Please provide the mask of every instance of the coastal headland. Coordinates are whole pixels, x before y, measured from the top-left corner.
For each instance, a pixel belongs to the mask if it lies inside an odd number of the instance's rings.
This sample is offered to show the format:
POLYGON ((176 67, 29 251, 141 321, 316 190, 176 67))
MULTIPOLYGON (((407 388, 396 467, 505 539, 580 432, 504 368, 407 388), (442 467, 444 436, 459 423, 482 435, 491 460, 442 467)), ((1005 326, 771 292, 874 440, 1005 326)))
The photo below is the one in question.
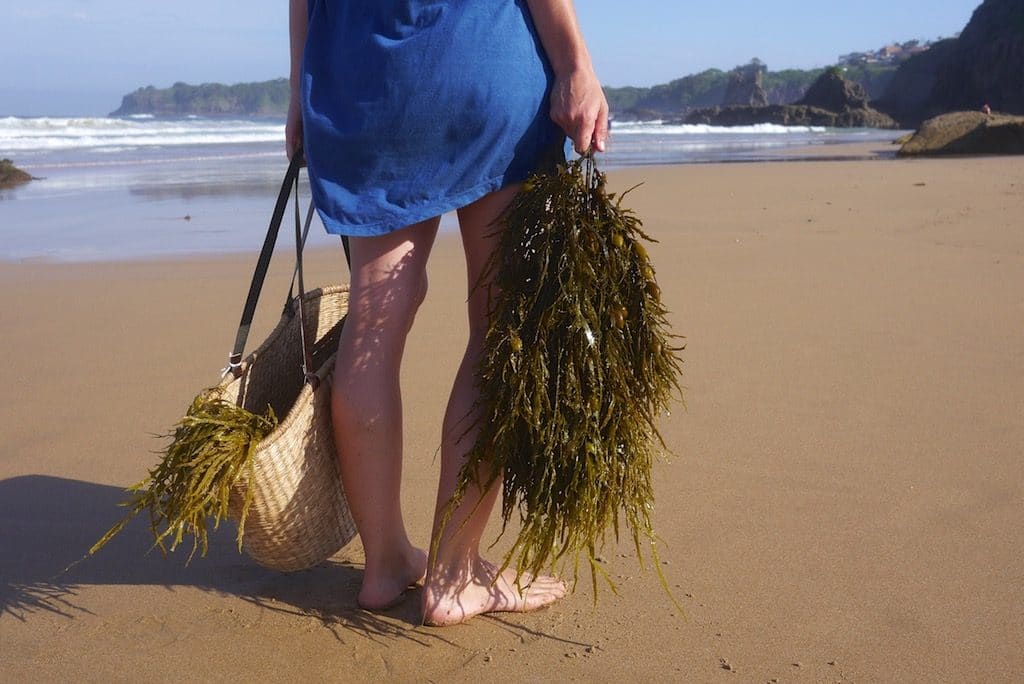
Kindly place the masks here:
MULTIPOLYGON (((362 559, 358 544, 315 570, 285 576, 260 569, 235 550, 233 530, 221 529, 206 559, 150 554, 145 520, 131 526, 102 553, 61 574, 118 517, 124 487, 143 478, 165 433, 199 389, 215 382, 228 351, 255 255, 84 264, 0 263, 2 415, 4 439, 0 451, 0 677, 6 681, 120 680, 143 671, 153 681, 261 679, 375 681, 507 681, 510 672, 521 680, 673 681, 1014 681, 1024 669, 1020 639, 1024 601, 1024 487, 1020 462, 1024 365, 1024 233, 1024 162, 1018 157, 870 161, 873 149, 860 149, 865 160, 643 167, 612 172, 614 191, 645 182, 627 197, 657 242, 650 251, 675 330, 685 336, 686 403, 661 420, 671 457, 655 467, 656 521, 665 576, 688 616, 676 613, 651 569, 641 572, 628 549, 610 544, 601 557, 620 594, 601 589, 596 606, 585 583, 562 604, 533 615, 497 615, 453 629, 429 629, 417 623, 418 593, 381 615, 354 606, 362 559)), ((465 272, 457 237, 442 233, 431 258, 430 291, 410 339, 403 376, 407 417, 404 504, 413 540, 426 545, 437 475, 435 454, 446 394, 464 339, 465 272)), ((253 340, 275 323, 292 269, 283 255, 274 266, 253 340)), ((309 254, 307 286, 345 279, 341 249, 309 254)))

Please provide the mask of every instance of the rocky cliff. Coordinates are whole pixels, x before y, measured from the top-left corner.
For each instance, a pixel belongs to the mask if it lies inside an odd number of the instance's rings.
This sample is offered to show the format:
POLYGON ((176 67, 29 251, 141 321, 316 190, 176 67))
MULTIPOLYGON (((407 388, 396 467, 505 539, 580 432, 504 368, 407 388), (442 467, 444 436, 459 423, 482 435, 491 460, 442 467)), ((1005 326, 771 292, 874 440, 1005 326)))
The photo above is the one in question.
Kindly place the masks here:
POLYGON ((957 40, 950 56, 940 67, 932 94, 935 104, 946 110, 976 110, 986 103, 994 110, 1024 114, 1024 0, 985 0, 975 11, 970 21, 957 40))
POLYGON ((949 58, 956 43, 955 38, 934 43, 930 49, 907 60, 898 69, 882 95, 872 103, 878 109, 885 112, 902 123, 905 128, 914 128, 923 120, 939 113, 937 106, 930 101, 938 76, 939 67, 949 58))
POLYGON ((685 123, 725 126, 749 125, 761 123, 773 123, 783 125, 797 125, 843 127, 898 128, 897 122, 887 115, 877 111, 869 106, 867 95, 863 87, 844 78, 838 69, 828 69, 809 88, 801 101, 792 105, 746 106, 728 106, 698 109, 690 113, 685 119, 685 123))
POLYGON ((934 46, 929 52, 911 59, 900 68, 877 106, 899 119, 905 126, 912 127, 927 117, 953 110, 978 110, 987 103, 992 109, 1017 114, 1024 114, 1024 0, 985 0, 975 11, 966 27, 957 39, 934 46))

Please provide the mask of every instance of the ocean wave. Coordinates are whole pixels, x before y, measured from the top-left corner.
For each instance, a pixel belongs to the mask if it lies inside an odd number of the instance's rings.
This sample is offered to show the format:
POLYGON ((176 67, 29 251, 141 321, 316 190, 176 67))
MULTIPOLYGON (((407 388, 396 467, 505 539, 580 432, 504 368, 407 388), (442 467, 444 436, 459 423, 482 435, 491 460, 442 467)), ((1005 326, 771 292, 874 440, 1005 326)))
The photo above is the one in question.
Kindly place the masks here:
POLYGON ((197 119, 182 120, 42 117, 38 118, 0 117, 0 149, 15 151, 86 149, 155 147, 197 145, 250 144, 283 140, 284 124, 275 122, 197 119))
POLYGON ((240 133, 224 135, 210 134, 201 134, 166 136, 113 136, 45 137, 8 141, 0 138, 0 149, 7 151, 29 151, 42 150, 49 151, 79 149, 92 149, 99 152, 117 148, 121 151, 138 149, 142 147, 160 147, 267 143, 283 141, 284 134, 283 130, 274 134, 244 134, 240 133))
POLYGON ((621 134, 674 136, 679 135, 753 135, 792 134, 821 133, 828 131, 826 127, 814 126, 786 126, 768 123, 743 126, 724 127, 701 124, 665 124, 659 120, 649 122, 631 122, 613 123, 611 131, 613 135, 621 134))
MULTIPOLYGON (((281 149, 270 151, 247 151, 238 153, 206 154, 175 154, 169 151, 167 155, 151 156, 137 159, 118 157, 109 160, 99 156, 82 161, 48 161, 33 165, 33 169, 44 171, 71 171, 87 169, 95 169, 180 164, 211 163, 229 163, 265 159, 279 159, 284 155, 282 142, 281 149)), ((98 151, 102 155, 136 151, 138 148, 112 148, 98 151)))

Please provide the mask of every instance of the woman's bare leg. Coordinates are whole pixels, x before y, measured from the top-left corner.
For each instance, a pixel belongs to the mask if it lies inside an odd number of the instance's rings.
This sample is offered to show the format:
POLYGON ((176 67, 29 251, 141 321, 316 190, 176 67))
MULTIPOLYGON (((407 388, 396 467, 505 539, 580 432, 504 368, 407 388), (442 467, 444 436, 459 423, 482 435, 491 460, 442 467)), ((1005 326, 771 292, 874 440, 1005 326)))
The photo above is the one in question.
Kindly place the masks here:
POLYGON ((383 236, 351 239, 352 277, 348 317, 342 332, 332 386, 332 417, 343 482, 350 507, 365 550, 365 572, 357 602, 366 609, 381 609, 394 603, 410 586, 423 578, 426 565, 426 553, 410 544, 405 528, 400 501, 402 462, 402 404, 399 383, 399 371, 406 340, 418 308, 426 294, 426 263, 438 226, 437 218, 383 236))
MULTIPOLYGON (((456 624, 480 613, 504 611, 530 611, 552 603, 566 594, 564 582, 551 577, 523 578, 521 591, 515 586, 513 570, 499 577, 495 565, 482 559, 479 553, 479 544, 500 489, 500 481, 485 492, 471 488, 446 525, 438 545, 437 555, 431 562, 423 594, 424 622, 435 625, 456 624)), ((474 377, 476 364, 482 353, 487 324, 487 291, 475 287, 491 253, 497 246, 494 222, 507 206, 518 188, 513 186, 491 194, 459 211, 459 217, 467 263, 469 294, 468 306, 470 335, 466 352, 457 374, 445 416, 442 439, 442 463, 434 525, 435 534, 446 506, 455 489, 459 471, 465 461, 465 455, 476 439, 476 431, 466 432, 479 399, 474 377)))

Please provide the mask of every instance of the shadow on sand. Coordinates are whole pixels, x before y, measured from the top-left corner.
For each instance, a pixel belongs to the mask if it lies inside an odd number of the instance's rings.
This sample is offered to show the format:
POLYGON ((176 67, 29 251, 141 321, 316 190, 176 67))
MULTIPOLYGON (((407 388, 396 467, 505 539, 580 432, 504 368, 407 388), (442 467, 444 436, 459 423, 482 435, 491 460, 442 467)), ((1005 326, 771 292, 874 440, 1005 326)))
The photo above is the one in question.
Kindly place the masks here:
POLYGON ((124 491, 116 487, 54 477, 33 475, 0 480, 0 617, 10 616, 23 621, 32 613, 45 612, 71 618, 90 612, 75 601, 81 587, 92 585, 121 585, 188 586, 243 599, 264 609, 298 616, 315 617, 339 639, 348 630, 370 638, 402 638, 424 642, 431 635, 411 628, 420 625, 418 596, 412 596, 384 614, 372 614, 357 607, 356 598, 362 574, 361 567, 345 561, 331 560, 309 570, 286 574, 264 569, 236 550, 234 526, 225 526, 210 535, 210 547, 206 558, 197 556, 186 566, 190 545, 165 559, 158 550, 149 550, 153 543, 146 518, 138 517, 94 556, 76 563, 125 510, 117 505, 126 498, 124 491))

